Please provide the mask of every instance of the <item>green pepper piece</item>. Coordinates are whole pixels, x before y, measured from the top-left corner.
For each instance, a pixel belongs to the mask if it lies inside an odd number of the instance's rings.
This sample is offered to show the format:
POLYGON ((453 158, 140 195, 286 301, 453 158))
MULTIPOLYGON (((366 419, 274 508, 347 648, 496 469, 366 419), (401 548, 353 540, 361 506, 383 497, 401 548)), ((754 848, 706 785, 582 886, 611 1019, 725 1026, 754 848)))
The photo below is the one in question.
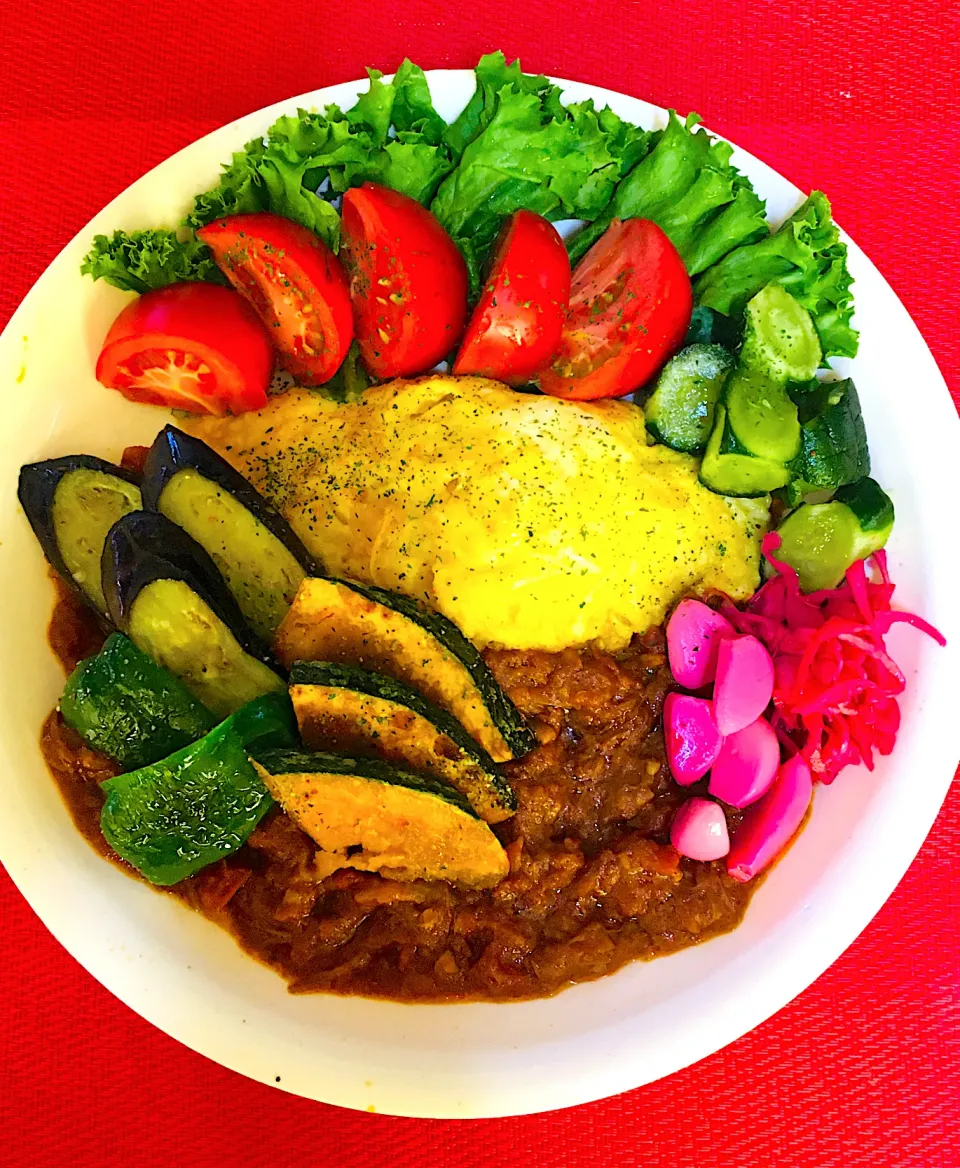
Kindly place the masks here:
POLYGON ((148 881, 160 885, 172 885, 239 849, 274 802, 248 759, 248 750, 290 747, 297 741, 290 699, 285 695, 266 695, 247 704, 198 741, 159 762, 103 782, 107 797, 101 816, 102 833, 116 852, 139 870, 148 881))
POLYGON ((65 721, 91 747, 117 761, 124 770, 133 770, 162 759, 206 734, 216 723, 216 717, 196 699, 181 681, 142 652, 124 635, 116 632, 107 639, 99 654, 80 663, 68 679, 60 700, 60 709, 65 721))

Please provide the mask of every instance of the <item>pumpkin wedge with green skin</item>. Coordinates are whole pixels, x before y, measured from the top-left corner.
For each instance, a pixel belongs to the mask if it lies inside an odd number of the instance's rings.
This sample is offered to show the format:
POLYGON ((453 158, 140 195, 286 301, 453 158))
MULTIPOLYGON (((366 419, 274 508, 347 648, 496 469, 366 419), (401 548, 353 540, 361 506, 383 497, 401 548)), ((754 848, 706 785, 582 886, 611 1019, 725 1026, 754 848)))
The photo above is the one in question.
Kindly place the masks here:
POLYGON ((396 880, 441 880, 473 888, 492 888, 509 873, 508 857, 490 827, 480 819, 460 792, 432 776, 417 774, 371 758, 348 758, 337 754, 275 750, 254 753, 253 762, 266 787, 287 813, 318 844, 317 871, 322 874, 348 867, 380 874, 396 880))
POLYGON ((324 662, 297 662, 290 671, 290 692, 304 745, 311 750, 323 750, 352 755, 372 755, 411 770, 433 774, 451 784, 466 797, 478 815, 488 823, 502 822, 516 811, 516 796, 488 754, 471 738, 453 716, 402 682, 357 667, 324 662))
POLYGON ((358 665, 405 683, 454 716, 496 763, 528 753, 537 743, 518 710, 501 689, 477 649, 446 616, 422 608, 408 597, 372 586, 331 578, 309 578, 302 583, 291 608, 277 632, 275 652, 287 668, 297 661, 322 661, 358 665))

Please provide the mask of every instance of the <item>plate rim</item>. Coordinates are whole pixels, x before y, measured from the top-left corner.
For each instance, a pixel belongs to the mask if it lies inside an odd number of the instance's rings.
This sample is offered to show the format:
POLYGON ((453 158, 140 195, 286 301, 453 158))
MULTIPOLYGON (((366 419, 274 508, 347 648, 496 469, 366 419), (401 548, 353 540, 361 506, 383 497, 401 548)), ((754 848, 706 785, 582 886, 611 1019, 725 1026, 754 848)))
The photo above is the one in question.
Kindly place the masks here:
MULTIPOLYGON (((778 986, 766 985, 751 995, 750 1009, 726 1010, 706 1039, 692 1027, 679 1025, 674 1053, 657 1061, 654 1074, 612 1059, 589 1068, 589 1074, 565 1075, 519 1097, 478 1092, 471 1103, 451 1100, 433 1105, 411 1104, 402 1087, 394 1103, 391 1090, 381 1086, 374 1096, 377 1110, 393 1114, 436 1118, 493 1117, 534 1113, 589 1102, 638 1087, 672 1073, 724 1047, 778 1011, 823 973, 863 930, 890 895, 915 856, 934 821, 952 780, 953 768, 946 771, 906 828, 908 842, 901 841, 897 861, 862 894, 855 921, 834 919, 817 921, 821 942, 814 959, 774 928, 764 945, 783 950, 780 961, 790 961, 791 976, 778 986)), ((163 160, 110 200, 61 249, 28 291, 0 336, 0 350, 16 336, 51 272, 59 269, 74 252, 80 239, 88 242, 92 232, 111 229, 102 225, 138 190, 156 180, 157 172, 214 138, 239 138, 244 124, 273 118, 298 106, 318 105, 347 98, 366 84, 363 78, 317 89, 263 107, 210 131, 163 160)), ((358 1109, 370 1109, 364 1097, 337 1098, 274 1081, 274 1075, 253 1070, 244 1058, 212 1049, 209 1039, 185 1037, 178 1022, 142 1000, 137 1002, 111 972, 111 954, 78 953, 64 922, 50 923, 18 876, 18 865, 7 863, 8 828, 0 824, 5 866, 15 884, 47 928, 102 985, 142 1017, 188 1047, 245 1076, 311 1098, 358 1109)), ((945 383, 915 323, 881 274, 858 246, 844 236, 851 248, 851 257, 891 298, 925 354, 923 377, 941 391, 944 434, 960 435, 960 426, 945 383)), ((632 116, 646 124, 665 115, 667 109, 620 92, 569 79, 551 78, 572 96, 592 96, 599 103, 628 103, 639 111, 632 116)), ((760 160, 735 146, 735 159, 748 162, 751 175, 764 170, 801 198, 800 190, 760 160)), ((449 79, 472 80, 472 69, 426 70, 431 89, 449 79)), ((456 1010, 508 1011, 526 1008, 532 1003, 474 1004, 456 1010)), ((451 1006, 426 1005, 403 1009, 450 1010, 451 1006)), ((576 987, 559 996, 563 1002, 576 992, 576 987)), ((602 980, 611 987, 617 975, 602 980)))

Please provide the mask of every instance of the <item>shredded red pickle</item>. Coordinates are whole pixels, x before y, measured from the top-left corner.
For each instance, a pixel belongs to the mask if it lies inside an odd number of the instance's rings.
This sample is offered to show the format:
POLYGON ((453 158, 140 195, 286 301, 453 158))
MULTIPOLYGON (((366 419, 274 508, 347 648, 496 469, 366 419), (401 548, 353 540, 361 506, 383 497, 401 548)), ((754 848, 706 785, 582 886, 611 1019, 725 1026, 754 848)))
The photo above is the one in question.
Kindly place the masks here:
POLYGON ((905 677, 885 649, 884 636, 895 622, 908 623, 944 646, 946 640, 932 625, 914 614, 890 609, 894 588, 883 550, 870 557, 877 578, 869 577, 865 560, 852 564, 839 588, 803 594, 796 571, 774 556, 782 541, 772 532, 763 540, 762 551, 777 573, 759 589, 742 611, 729 602, 722 611, 740 633, 749 633, 761 640, 772 655, 775 669, 772 723, 784 748, 803 757, 817 780, 830 784, 843 767, 862 763, 872 770, 875 754, 886 755, 893 749, 901 717, 897 699, 905 687, 905 677))

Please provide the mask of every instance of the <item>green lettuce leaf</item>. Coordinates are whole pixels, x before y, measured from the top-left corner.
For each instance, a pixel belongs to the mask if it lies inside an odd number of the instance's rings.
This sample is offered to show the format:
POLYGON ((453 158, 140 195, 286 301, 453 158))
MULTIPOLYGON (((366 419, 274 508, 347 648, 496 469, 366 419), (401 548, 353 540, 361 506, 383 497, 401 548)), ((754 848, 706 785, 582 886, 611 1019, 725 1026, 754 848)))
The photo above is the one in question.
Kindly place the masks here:
POLYGON ((266 210, 294 220, 321 236, 333 249, 338 249, 340 219, 332 201, 350 187, 374 180, 427 204, 456 162, 443 137, 447 123, 435 112, 423 70, 406 60, 390 83, 377 70, 368 70, 370 86, 346 112, 333 104, 320 112, 299 110, 295 116, 280 116, 263 139, 254 140, 225 167, 217 187, 198 196, 186 223, 195 228, 228 214, 266 210))
POLYGON ((458 167, 444 180, 430 208, 457 243, 466 258, 474 291, 479 285, 479 274, 504 217, 519 209, 532 210, 552 220, 571 218, 595 219, 606 208, 623 173, 645 153, 651 135, 625 122, 609 109, 597 112, 591 100, 566 107, 560 102, 560 90, 544 77, 523 74, 517 62, 507 66, 502 52, 483 58, 477 68, 477 84, 473 98, 444 137, 454 152, 461 152, 458 167))
POLYGON ((730 316, 742 312, 747 301, 769 282, 781 283, 812 314, 825 356, 855 356, 858 345, 858 334, 851 324, 853 308, 852 281, 847 265, 847 250, 833 221, 829 202, 822 192, 814 191, 795 213, 787 219, 777 231, 756 242, 737 248, 705 271, 694 284, 696 302, 730 316))
POLYGON ((683 121, 671 110, 666 128, 656 135, 653 146, 624 177, 604 214, 572 238, 568 245, 572 261, 577 262, 603 233, 612 219, 646 218, 658 223, 676 246, 691 275, 697 274, 735 247, 766 234, 769 229, 764 217, 764 204, 745 177, 729 162, 733 147, 697 128, 700 118, 692 113, 683 121))
POLYGON ((128 232, 117 230, 111 236, 95 235, 92 248, 81 264, 81 272, 126 291, 141 293, 182 281, 204 281, 225 284, 226 280, 216 265, 209 249, 197 239, 181 239, 175 231, 159 229, 128 232))

